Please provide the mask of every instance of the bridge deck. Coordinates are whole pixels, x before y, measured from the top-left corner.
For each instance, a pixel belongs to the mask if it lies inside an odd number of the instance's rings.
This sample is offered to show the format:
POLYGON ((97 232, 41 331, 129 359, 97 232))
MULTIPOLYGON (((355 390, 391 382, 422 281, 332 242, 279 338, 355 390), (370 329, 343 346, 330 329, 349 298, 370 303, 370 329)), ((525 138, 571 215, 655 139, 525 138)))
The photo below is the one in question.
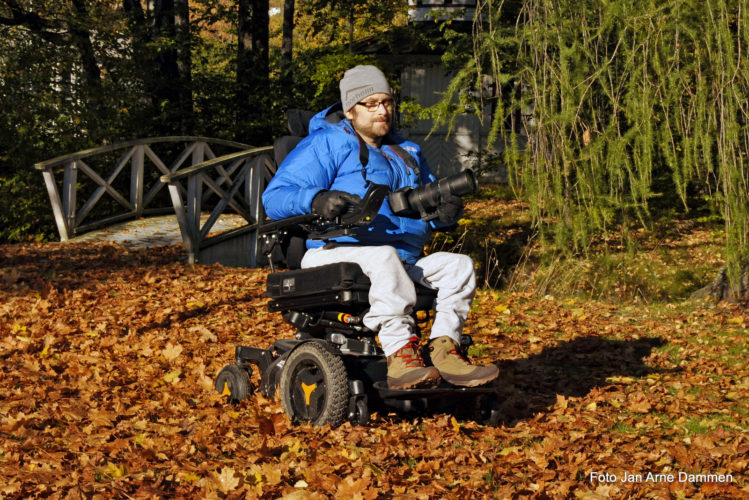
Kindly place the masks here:
MULTIPOLYGON (((177 219, 174 214, 144 218, 113 225, 99 230, 92 231, 70 239, 69 242, 111 242, 134 248, 146 248, 155 246, 174 245, 183 241, 177 219)), ((212 228, 211 235, 217 234, 246 225, 245 218, 235 214, 223 213, 212 228)), ((207 212, 201 215, 201 225, 210 217, 207 212)))

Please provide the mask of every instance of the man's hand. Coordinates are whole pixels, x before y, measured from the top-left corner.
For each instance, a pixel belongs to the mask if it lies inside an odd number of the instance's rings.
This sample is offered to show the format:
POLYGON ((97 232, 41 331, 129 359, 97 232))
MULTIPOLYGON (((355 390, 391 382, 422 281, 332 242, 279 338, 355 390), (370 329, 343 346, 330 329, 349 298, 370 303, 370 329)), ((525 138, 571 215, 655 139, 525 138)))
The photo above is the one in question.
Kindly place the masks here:
POLYGON ((334 190, 332 191, 320 191, 313 199, 311 205, 312 213, 319 215, 327 219, 332 219, 346 213, 350 207, 354 206, 360 203, 361 199, 358 195, 354 195, 346 192, 334 190))
POLYGON ((442 198, 440 204, 437 208, 437 217, 440 222, 445 223, 450 223, 455 222, 463 207, 463 203, 461 197, 452 194, 442 198))

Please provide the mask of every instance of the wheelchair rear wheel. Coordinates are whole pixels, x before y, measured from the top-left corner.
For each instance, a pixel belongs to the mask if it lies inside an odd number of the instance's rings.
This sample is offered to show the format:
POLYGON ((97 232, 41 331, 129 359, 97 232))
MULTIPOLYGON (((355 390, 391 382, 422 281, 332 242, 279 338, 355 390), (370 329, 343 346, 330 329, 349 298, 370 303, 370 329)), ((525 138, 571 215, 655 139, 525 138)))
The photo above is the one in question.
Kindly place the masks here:
POLYGON ((327 424, 337 426, 344 422, 349 398, 347 373, 342 359, 317 342, 307 342, 297 348, 289 355, 280 378, 280 392, 282 407, 293 422, 307 421, 318 427, 327 424))

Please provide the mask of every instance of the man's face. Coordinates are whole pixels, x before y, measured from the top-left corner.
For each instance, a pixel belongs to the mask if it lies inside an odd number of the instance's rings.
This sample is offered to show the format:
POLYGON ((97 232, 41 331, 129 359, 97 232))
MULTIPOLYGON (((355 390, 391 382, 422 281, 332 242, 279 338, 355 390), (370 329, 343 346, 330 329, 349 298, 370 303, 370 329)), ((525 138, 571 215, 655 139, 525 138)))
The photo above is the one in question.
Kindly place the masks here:
POLYGON ((346 117, 350 120, 356 130, 366 142, 379 144, 381 140, 390 130, 392 123, 394 112, 394 103, 393 99, 389 94, 383 93, 376 93, 365 98, 345 113, 346 117))

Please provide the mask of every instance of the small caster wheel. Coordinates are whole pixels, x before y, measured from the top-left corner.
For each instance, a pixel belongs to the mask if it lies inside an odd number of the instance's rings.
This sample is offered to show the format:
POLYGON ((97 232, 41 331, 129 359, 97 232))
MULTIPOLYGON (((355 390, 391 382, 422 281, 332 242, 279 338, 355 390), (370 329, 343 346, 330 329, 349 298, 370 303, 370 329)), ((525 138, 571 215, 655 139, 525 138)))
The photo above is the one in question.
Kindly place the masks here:
POLYGON ((224 367, 219 373, 216 379, 215 386, 216 390, 229 399, 233 403, 238 403, 249 396, 250 390, 250 374, 248 370, 235 364, 231 364, 224 367))
POLYGON ((356 400, 355 407, 355 412, 354 416, 351 420, 352 423, 358 425, 364 425, 369 421, 370 415, 367 404, 365 400, 360 398, 356 400))
POLYGON ((292 422, 307 421, 318 427, 328 424, 334 427, 342 424, 346 416, 349 399, 348 380, 344 364, 341 358, 327 350, 324 346, 316 342, 307 342, 294 350, 289 356, 283 369, 280 380, 280 393, 282 406, 292 422))

